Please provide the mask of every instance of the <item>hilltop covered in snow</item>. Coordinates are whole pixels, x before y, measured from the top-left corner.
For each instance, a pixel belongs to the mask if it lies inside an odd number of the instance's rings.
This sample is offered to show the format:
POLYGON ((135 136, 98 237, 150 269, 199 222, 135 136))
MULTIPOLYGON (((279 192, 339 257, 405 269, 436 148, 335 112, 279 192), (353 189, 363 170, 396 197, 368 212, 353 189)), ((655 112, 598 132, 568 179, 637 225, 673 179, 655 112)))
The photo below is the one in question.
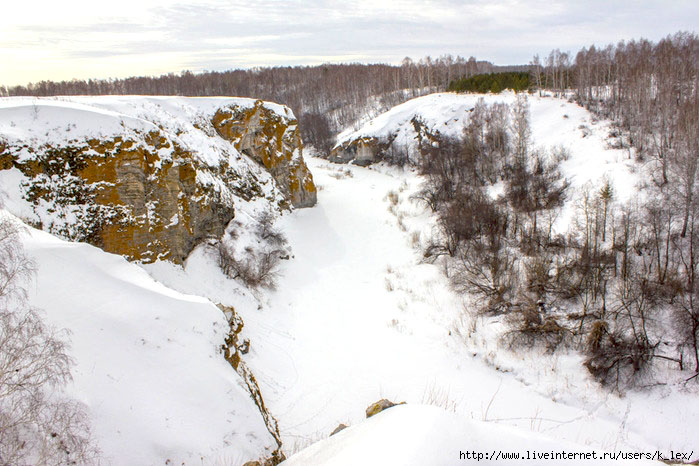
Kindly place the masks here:
MULTIPOLYGON (((604 178, 612 179, 619 199, 625 201, 638 191, 639 178, 637 174, 639 167, 629 150, 610 147, 610 134, 615 130, 608 121, 600 120, 575 103, 549 96, 529 95, 528 102, 530 107, 532 146, 547 150, 562 147, 569 151, 571 157, 561 163, 561 171, 571 181, 573 189, 583 187, 586 183, 600 184, 604 178)), ((335 152, 360 140, 375 140, 378 145, 389 142, 389 146, 373 151, 372 161, 381 161, 383 154, 392 150, 405 151, 413 163, 418 163, 420 158, 418 146, 430 133, 455 138, 462 137, 474 109, 479 102, 488 105, 499 103, 511 105, 517 100, 514 92, 504 92, 500 94, 472 94, 440 93, 423 96, 407 101, 372 119, 357 130, 349 129, 338 135, 335 152)))
POLYGON ((150 261, 160 258, 181 262, 197 244, 209 237, 219 238, 241 204, 260 200, 276 210, 312 206, 316 195, 312 177, 303 160, 302 147, 296 119, 287 107, 251 99, 120 96, 94 97, 0 98, 0 177, 10 210, 40 228, 68 239, 87 242, 135 260, 150 261))
MULTIPOLYGON (((118 256, 106 253, 90 245, 66 242, 43 232, 29 228, 22 238, 25 251, 37 266, 35 280, 28 285, 30 305, 39 308, 50 327, 68 330, 69 355, 75 362, 72 372, 72 380, 65 389, 68 395, 86 406, 92 431, 99 453, 100 464, 200 464, 204 457, 209 465, 230 461, 237 463, 270 456, 279 446, 270 432, 244 378, 239 375, 224 357, 226 340, 231 330, 224 314, 206 298, 181 294, 155 281, 142 269, 118 256)), ((9 215, 4 211, 0 211, 4 219, 9 215)))

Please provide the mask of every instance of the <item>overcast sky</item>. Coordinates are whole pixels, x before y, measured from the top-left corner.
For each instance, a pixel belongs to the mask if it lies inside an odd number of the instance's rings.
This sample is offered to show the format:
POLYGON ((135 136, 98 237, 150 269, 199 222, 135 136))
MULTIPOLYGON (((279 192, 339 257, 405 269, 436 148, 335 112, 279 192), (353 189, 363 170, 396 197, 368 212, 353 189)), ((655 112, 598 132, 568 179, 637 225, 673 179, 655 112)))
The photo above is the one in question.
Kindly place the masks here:
POLYGON ((656 40, 681 30, 697 32, 699 21, 699 0, 590 0, 505 0, 501 1, 441 0, 348 0, 338 1, 316 0, 244 0, 183 2, 160 0, 85 1, 81 0, 24 1, 18 0, 0 5, 0 84, 11 85, 37 81, 154 75, 185 70, 200 71, 278 65, 316 64, 327 62, 370 62, 399 63, 406 55, 416 60, 426 55, 439 56, 445 54, 472 56, 499 64, 525 64, 537 53, 545 54, 553 48, 574 52, 583 46, 612 43, 641 37, 656 40))

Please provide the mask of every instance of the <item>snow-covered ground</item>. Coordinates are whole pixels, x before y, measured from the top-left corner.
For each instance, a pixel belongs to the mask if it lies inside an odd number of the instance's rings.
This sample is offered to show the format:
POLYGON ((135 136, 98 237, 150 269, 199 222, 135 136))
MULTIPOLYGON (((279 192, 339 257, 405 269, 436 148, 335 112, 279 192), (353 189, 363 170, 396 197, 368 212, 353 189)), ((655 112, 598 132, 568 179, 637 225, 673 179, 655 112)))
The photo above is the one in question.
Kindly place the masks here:
POLYGON ((251 294, 223 276, 205 251, 199 250, 190 259, 184 272, 165 262, 144 266, 157 278, 175 289, 201 294, 236 307, 247 323, 243 334, 253 342, 246 360, 258 377, 268 408, 278 418, 286 452, 291 453, 327 436, 339 423, 354 424, 364 418, 364 408, 380 398, 446 406, 465 418, 501 423, 597 449, 690 450, 699 438, 692 426, 699 413, 695 393, 683 393, 679 387, 660 387, 620 398, 602 389, 586 374, 578 355, 514 354, 497 344, 495 333, 479 327, 478 319, 470 314, 468 304, 453 294, 437 266, 422 263, 412 244, 416 231, 424 237, 431 219, 408 199, 420 181, 413 173, 387 169, 335 166, 318 159, 308 159, 316 181, 321 188, 318 206, 282 218, 295 257, 285 265, 277 291, 251 294), (391 214, 387 192, 399 192, 398 217, 391 214))
POLYGON ((68 394, 87 405, 92 423, 92 430, 102 454, 101 464, 128 465, 169 464, 202 464, 202 456, 211 463, 242 462, 264 456, 277 447, 243 381, 224 358, 220 349, 229 327, 221 311, 205 298, 183 295, 156 282, 138 266, 88 245, 63 241, 33 228, 24 237, 25 252, 37 263, 37 277, 30 289, 30 304, 43 310, 48 322, 59 328, 69 328, 71 347, 69 353, 77 361, 72 373, 74 379, 67 388, 68 394))
MULTIPOLYGON (((231 151, 230 147, 209 138, 194 129, 214 131, 210 123, 213 116, 219 109, 238 107, 243 109, 252 108, 256 101, 249 98, 148 96, 60 96, 43 98, 23 97, 0 97, 0 132, 9 144, 20 140, 35 148, 48 144, 58 146, 87 138, 109 138, 115 135, 127 136, 137 132, 145 133, 154 130, 160 130, 183 147, 193 151, 202 162, 212 166, 219 163, 223 154, 231 151)), ((270 102, 264 102, 264 107, 281 116, 293 119, 294 115, 288 107, 270 102)), ((24 156, 32 158, 31 151, 24 156)))
MULTIPOLYGON (((475 316, 468 300, 452 293, 438 266, 422 263, 418 247, 429 235, 434 219, 410 198, 422 182, 415 172, 379 166, 365 168, 332 164, 317 158, 306 159, 318 188, 318 206, 282 216, 277 225, 287 236, 293 255, 282 267, 276 290, 250 290, 220 273, 213 251, 202 245, 191 254, 184 269, 165 261, 142 266, 160 285, 136 266, 89 246, 66 243, 34 230, 25 245, 40 266, 32 301, 57 325, 72 329, 73 351, 78 363, 70 392, 89 406, 101 446, 113 464, 151 464, 164 457, 178 462, 235 464, 257 457, 260 450, 273 443, 239 379, 218 353, 226 324, 219 310, 204 298, 235 307, 246 323, 242 336, 251 339, 250 352, 243 357, 258 379, 268 410, 278 419, 286 454, 294 453, 326 437, 340 422, 355 426, 304 452, 289 464, 362 464, 361 450, 387 445, 425 460, 422 464, 459 464, 459 451, 506 450, 510 441, 517 450, 568 449, 587 451, 689 452, 699 443, 697 389, 672 382, 620 397, 600 388, 588 375, 576 353, 511 352, 497 341, 496 323, 475 316), (366 406, 382 398, 408 402, 362 423, 366 406), (437 448, 444 454, 430 461, 437 448)), ((589 113, 560 99, 531 97, 533 140, 538 145, 566 144, 572 154, 562 169, 575 188, 610 177, 621 200, 636 191, 636 168, 624 152, 606 149, 607 124, 593 122, 589 113)), ((477 96, 452 96, 458 112, 469 110, 477 96)), ((406 464, 391 458, 378 449, 374 464, 406 464)), ((258 210, 239 206, 239 222, 258 210)), ((512 101, 509 94, 488 98, 512 101)))
POLYGON ((658 452, 636 453, 626 451, 610 452, 600 452, 569 442, 551 439, 537 433, 493 423, 471 420, 434 406, 416 405, 401 405, 381 413, 355 426, 350 427, 327 439, 319 442, 291 457, 284 465, 348 466, 369 464, 373 465, 394 464, 404 466, 445 466, 457 464, 473 464, 482 462, 495 465, 514 464, 524 461, 532 465, 593 463, 597 465, 630 464, 658 464, 651 461, 658 458, 658 452))
MULTIPOLYGON (((307 160, 319 189, 319 206, 284 216, 279 225, 287 235, 295 256, 284 265, 276 292, 249 292, 217 271, 211 253, 199 248, 190 258, 184 271, 164 262, 146 266, 146 270, 168 286, 236 306, 247 324, 243 333, 253 343, 245 361, 254 369, 270 411, 278 418, 287 454, 326 437, 339 423, 356 424, 364 417, 364 407, 381 398, 444 406, 465 418, 515 426, 525 431, 597 449, 631 449, 637 451, 691 450, 699 438, 692 426, 699 415, 695 389, 671 384, 620 397, 603 390, 589 377, 576 353, 548 355, 531 352, 512 353, 497 342, 497 332, 471 313, 471 305, 452 292, 437 266, 422 263, 414 246, 428 236, 433 219, 409 198, 421 183, 416 173, 379 166, 370 168, 336 165, 312 157, 307 160), (398 202, 394 206, 388 192, 397 193, 398 202)), ((607 124, 593 122, 591 115, 577 106, 556 98, 530 98, 533 138, 537 145, 564 144, 572 153, 563 170, 575 188, 610 176, 621 199, 635 191, 635 168, 624 152, 606 149, 607 124), (584 138, 581 124, 591 129, 584 138)), ((453 449, 474 447, 467 440, 453 449)), ((453 96, 458 99, 477 99, 472 96, 453 96)), ((511 99, 507 94, 495 98, 511 99)))

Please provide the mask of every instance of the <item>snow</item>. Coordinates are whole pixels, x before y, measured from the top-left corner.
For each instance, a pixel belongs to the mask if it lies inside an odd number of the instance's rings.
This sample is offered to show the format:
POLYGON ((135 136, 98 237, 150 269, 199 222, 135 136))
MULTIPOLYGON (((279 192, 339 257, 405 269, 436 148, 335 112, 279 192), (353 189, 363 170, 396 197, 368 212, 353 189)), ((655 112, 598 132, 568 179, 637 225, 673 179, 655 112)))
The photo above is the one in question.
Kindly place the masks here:
MULTIPOLYGON (((269 172, 260 164, 237 150, 231 142, 219 137, 211 121, 217 110, 231 108, 253 108, 257 100, 244 98, 204 97, 86 96, 45 98, 15 97, 0 98, 0 144, 7 143, 20 162, 46 155, 45 149, 72 146, 83 148, 91 138, 106 142, 118 137, 133 141, 136 147, 145 146, 148 132, 157 131, 170 146, 159 149, 156 165, 172 160, 174 145, 192 155, 198 185, 211 186, 223 201, 236 205, 239 199, 219 175, 220 166, 227 166, 241 180, 257 180, 265 198, 281 200, 283 196, 269 172)), ((34 206, 25 200, 29 186, 42 184, 42 188, 59 194, 82 187, 83 179, 39 174, 32 181, 26 178, 16 169, 0 170, 0 188, 7 200, 8 210, 31 224, 41 224, 44 230, 59 233, 68 238, 81 238, 82 219, 89 216, 89 204, 57 205, 40 197, 34 206)), ((262 106, 292 121, 295 117, 288 107, 263 101, 262 106)), ((175 221, 171 219, 169 226, 175 226, 175 221)), ((228 173, 230 179, 237 177, 228 173)), ((294 157, 301 157, 300 151, 294 157)))
MULTIPOLYGON (((16 97, 0 97, 0 134, 11 144, 23 145, 28 143, 30 147, 37 148, 48 144, 55 147, 91 138, 102 139, 118 136, 126 137, 162 130, 168 139, 176 142, 184 149, 192 151, 195 157, 208 166, 215 167, 230 154, 241 156, 229 143, 220 138, 209 137, 215 133, 210 121, 218 109, 234 107, 252 108, 256 101, 248 98, 196 97, 96 96, 71 96, 46 98, 16 97)), ((289 119, 295 119, 293 113, 288 107, 264 101, 262 106, 289 119)), ((20 161, 34 157, 32 152, 25 150, 20 153, 20 161)), ((163 152, 164 157, 170 153, 163 152)))
MULTIPOLYGON (((570 152, 570 159, 560 164, 561 172, 571 183, 569 191, 576 197, 585 189, 599 189, 607 179, 612 182, 615 198, 621 202, 628 202, 638 191, 642 167, 632 160, 632 154, 627 150, 608 148, 608 135, 612 129, 609 122, 599 121, 583 108, 574 103, 547 96, 529 95, 532 146, 549 151, 561 147, 570 152)), ((411 120, 418 117, 433 132, 438 131, 444 136, 459 137, 468 123, 471 111, 481 99, 488 105, 499 103, 514 104, 517 95, 511 91, 498 94, 472 94, 438 93, 412 99, 376 117, 357 130, 349 129, 339 135, 337 145, 363 137, 386 138, 390 135, 396 135, 394 143, 406 148, 413 155, 417 150, 416 133, 411 120)), ((566 208, 560 215, 555 226, 557 233, 565 229, 573 215, 573 208, 566 208)))
MULTIPOLYGON (((608 458, 602 459, 604 452, 599 452, 567 442, 562 442, 530 432, 501 425, 464 418, 434 406, 416 405, 400 405, 384 411, 325 440, 319 442, 293 456, 282 464, 286 466, 304 465, 327 466, 351 466, 361 464, 396 464, 407 466, 469 464, 482 462, 497 465, 518 463, 522 461, 535 465, 566 464, 585 464, 595 457, 594 464, 657 464, 645 459, 631 461, 608 458), (518 459, 510 458, 511 454, 519 455, 518 459)), ((656 452, 648 452, 651 456, 656 452)))
MULTIPOLYGON (((697 389, 668 377, 664 384, 619 396, 603 389, 590 378, 575 352, 550 355, 536 350, 512 352, 497 339, 502 323, 477 317, 468 298, 454 294, 438 266, 422 262, 417 246, 427 240, 436 219, 411 199, 422 183, 416 172, 377 165, 367 168, 331 164, 315 157, 306 159, 318 189, 318 206, 285 214, 276 224, 288 237, 292 257, 283 263, 276 290, 251 290, 220 273, 213 250, 203 244, 190 255, 184 268, 162 261, 138 267, 85 245, 65 243, 34 230, 26 244, 40 266, 34 301, 57 325, 71 328, 77 365, 72 392, 89 405, 103 449, 115 464, 151 464, 162 460, 218 462, 237 464, 256 457, 271 441, 239 379, 217 352, 226 323, 209 300, 234 307, 246 323, 241 336, 250 340, 250 352, 243 357, 259 382, 267 408, 278 420, 286 454, 302 451, 287 464, 456 464, 458 451, 510 449, 591 451, 688 452, 699 443, 697 389), (364 421, 364 408, 383 397, 408 403, 364 421), (340 422, 353 426, 326 440, 340 422)), ((624 152, 606 148, 607 125, 573 104, 558 99, 530 96, 533 141, 540 146, 565 145, 572 154, 562 167, 576 190, 611 178, 619 200, 630 199, 637 190, 640 168, 624 152), (581 124, 590 129, 584 138, 581 124)), ((457 134, 479 96, 490 102, 514 100, 511 94, 482 96, 439 94, 411 100, 375 120, 362 130, 375 135, 398 126, 409 141, 410 119, 418 109, 429 124, 440 124, 457 134)), ((236 203, 240 247, 255 240, 248 230, 265 200, 236 203)), ((101 108, 123 114, 131 98, 114 98, 101 108)), ((496 184, 489 192, 495 197, 503 190, 496 184)), ((168 104, 163 111, 177 112, 177 104, 168 104)), ((165 105, 159 98, 146 99, 154 105, 165 105)))
POLYGON ((414 117, 419 117, 428 127, 439 130, 443 134, 449 136, 460 136, 464 125, 468 123, 470 111, 482 97, 489 104, 497 102, 512 103, 515 98, 515 93, 506 93, 494 95, 436 93, 412 99, 394 107, 371 120, 356 131, 349 129, 341 133, 337 139, 337 145, 361 137, 384 137, 398 132, 397 142, 405 144, 409 143, 414 137, 414 131, 411 121, 414 117))
POLYGON ((154 281, 139 267, 89 245, 65 242, 43 232, 31 229, 24 239, 25 250, 38 266, 36 281, 31 288, 30 304, 44 310, 47 320, 56 327, 70 329, 71 355, 77 363, 72 372, 74 380, 67 388, 69 394, 86 404, 91 415, 93 430, 103 455, 103 464, 125 465, 140 464, 163 464, 168 460, 173 464, 201 464, 201 458, 229 457, 241 462, 263 456, 276 446, 242 380, 224 358, 220 351, 228 325, 221 311, 205 298, 180 294, 154 281))
MULTIPOLYGON (((477 317, 468 298, 454 295, 438 266, 423 263, 415 245, 428 239, 435 219, 411 198, 422 182, 416 172, 377 165, 368 168, 332 164, 318 158, 306 158, 319 190, 317 207, 286 214, 277 224, 287 235, 294 257, 285 263, 276 291, 250 291, 218 272, 213 253, 202 247, 194 252, 183 269, 164 262, 143 266, 152 276, 174 289, 207 297, 235 307, 246 323, 243 336, 251 340, 251 350, 244 358, 259 380, 266 405, 278 420, 287 455, 326 437, 340 423, 355 425, 363 419, 366 406, 382 398, 417 404, 447 405, 462 417, 511 427, 601 451, 621 448, 632 451, 689 451, 699 440, 694 424, 699 415, 695 389, 669 377, 666 384, 619 396, 601 388, 585 371, 580 354, 562 351, 552 356, 539 350, 512 352, 498 340, 501 323, 477 317), (387 194, 397 193, 398 203, 394 207, 387 194)), ((571 151, 566 174, 575 176, 572 183, 582 186, 601 175, 612 176, 616 186, 627 186, 629 197, 635 190, 635 167, 618 151, 606 149, 606 123, 592 123, 590 114, 572 104, 556 99, 530 97, 533 137, 538 144, 564 143, 571 151), (582 139, 579 125, 589 125, 591 134, 582 139), (584 160, 596 160, 591 168, 584 160)), ((512 98, 505 95, 487 97, 494 100, 512 98)), ((463 97, 475 102, 478 96, 463 97)))
POLYGON ((599 387, 587 374, 578 355, 564 353, 554 356, 536 352, 513 353, 498 342, 496 330, 471 313, 470 303, 453 293, 438 266, 422 263, 412 243, 416 232, 424 242, 434 220, 409 198, 421 183, 416 173, 379 166, 367 168, 331 164, 318 158, 307 158, 320 194, 316 208, 295 211, 281 218, 279 226, 287 235, 295 257, 285 263, 276 291, 250 291, 218 272, 213 254, 202 247, 191 255, 184 270, 164 262, 142 266, 167 286, 235 306, 246 323, 242 336, 251 340, 251 352, 243 357, 258 378, 267 407, 278 420, 286 453, 293 453, 329 435, 339 423, 354 425, 363 420, 365 407, 382 398, 414 404, 429 403, 451 406, 463 418, 512 426, 556 439, 601 450, 621 448, 635 451, 690 450, 699 438, 691 426, 699 415, 695 391, 675 386, 660 387, 621 398, 599 387), (393 215, 387 193, 397 192, 399 200, 393 215))

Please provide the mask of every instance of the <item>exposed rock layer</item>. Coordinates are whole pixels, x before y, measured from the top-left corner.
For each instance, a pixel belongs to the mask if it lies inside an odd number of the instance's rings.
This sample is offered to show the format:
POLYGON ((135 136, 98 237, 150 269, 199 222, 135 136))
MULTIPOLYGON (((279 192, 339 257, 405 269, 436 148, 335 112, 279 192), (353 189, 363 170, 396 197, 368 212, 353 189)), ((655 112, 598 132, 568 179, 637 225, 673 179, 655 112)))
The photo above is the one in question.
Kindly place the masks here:
POLYGON ((264 198, 278 209, 313 206, 316 201, 316 187, 302 157, 302 145, 296 121, 287 108, 248 99, 176 99, 178 113, 167 111, 174 105, 166 99, 124 98, 116 104, 110 100, 99 108, 69 107, 58 118, 54 112, 57 103, 11 106, 11 99, 0 103, 0 170, 18 169, 24 177, 21 195, 32 207, 35 217, 29 220, 46 230, 72 240, 85 241, 133 260, 148 262, 161 258, 181 263, 197 243, 209 237, 220 237, 229 221, 235 216, 235 202, 264 198), (103 114, 105 106, 130 113, 103 114), (24 133, 13 130, 19 126, 28 127, 24 133), (46 134, 33 135, 43 129, 48 128, 46 134))

